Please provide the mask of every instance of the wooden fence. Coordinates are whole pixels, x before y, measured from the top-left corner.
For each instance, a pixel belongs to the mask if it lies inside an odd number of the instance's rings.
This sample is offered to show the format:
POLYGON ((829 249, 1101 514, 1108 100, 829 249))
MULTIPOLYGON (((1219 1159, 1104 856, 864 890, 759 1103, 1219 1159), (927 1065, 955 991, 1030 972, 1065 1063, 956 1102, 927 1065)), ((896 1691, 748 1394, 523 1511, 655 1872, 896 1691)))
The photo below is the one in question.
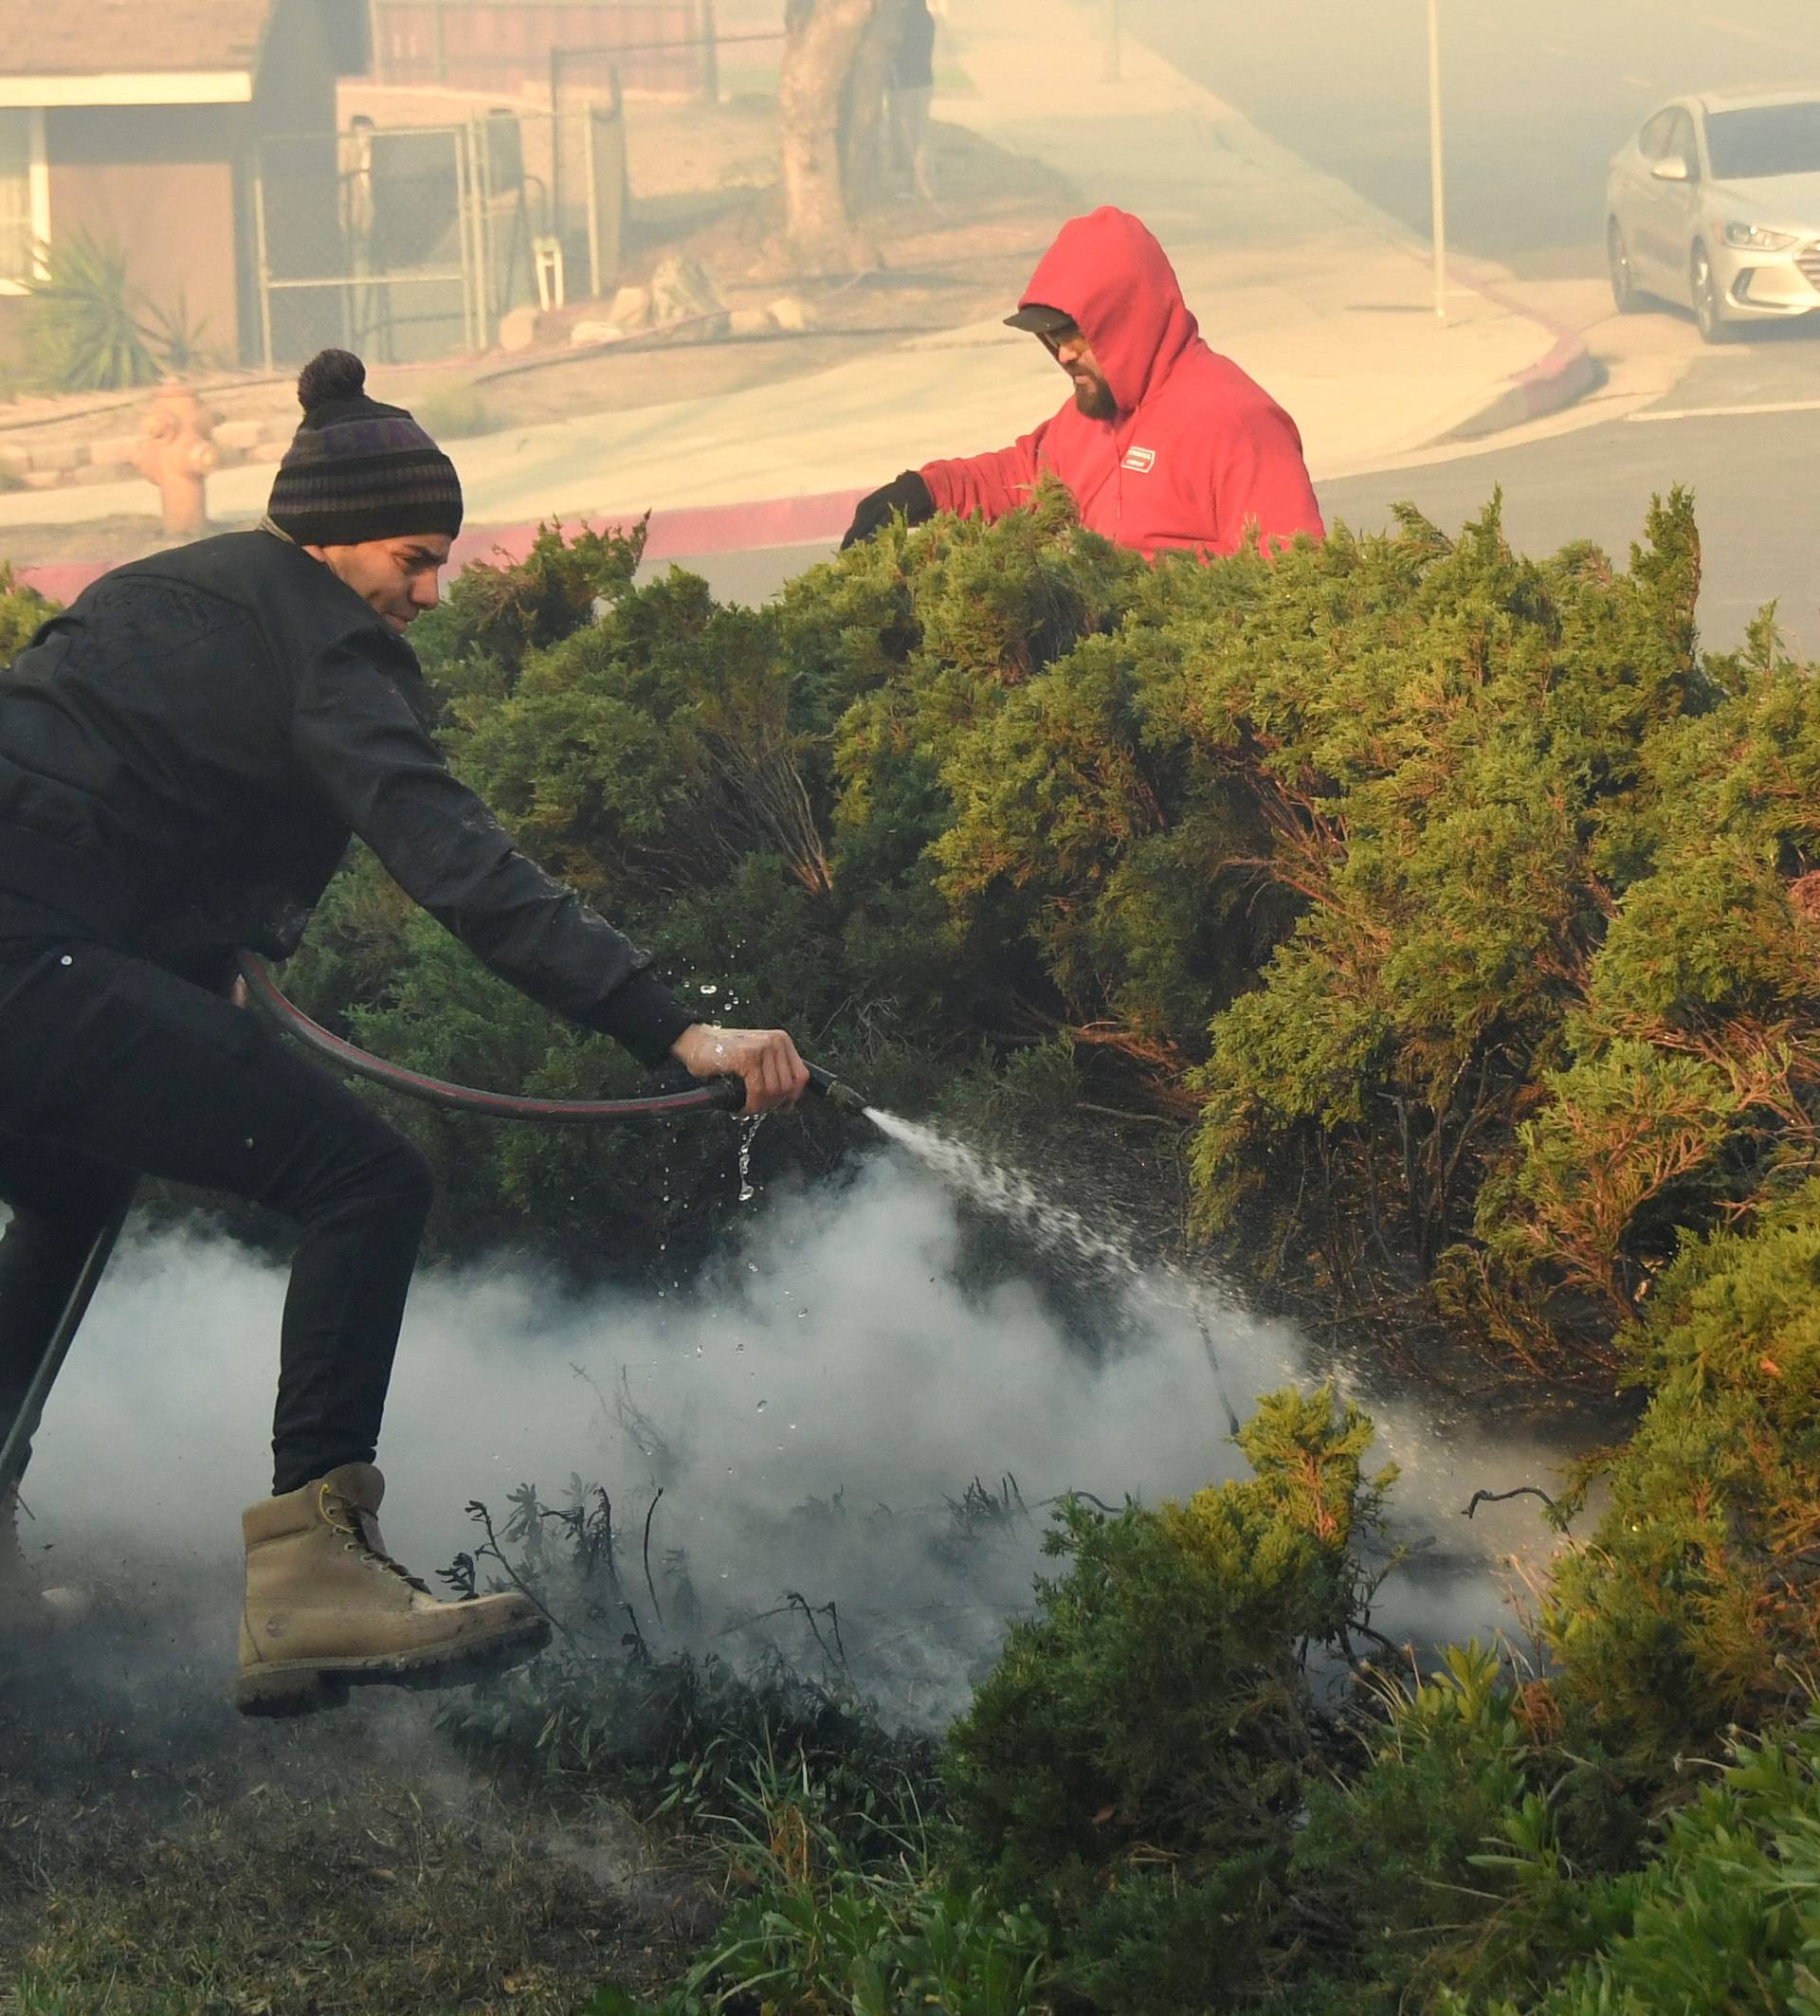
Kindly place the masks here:
POLYGON ((554 57, 562 50, 610 52, 619 85, 627 93, 689 99, 714 95, 716 40, 713 0, 371 0, 374 79, 391 84, 433 83, 474 93, 517 96, 548 90, 554 57))

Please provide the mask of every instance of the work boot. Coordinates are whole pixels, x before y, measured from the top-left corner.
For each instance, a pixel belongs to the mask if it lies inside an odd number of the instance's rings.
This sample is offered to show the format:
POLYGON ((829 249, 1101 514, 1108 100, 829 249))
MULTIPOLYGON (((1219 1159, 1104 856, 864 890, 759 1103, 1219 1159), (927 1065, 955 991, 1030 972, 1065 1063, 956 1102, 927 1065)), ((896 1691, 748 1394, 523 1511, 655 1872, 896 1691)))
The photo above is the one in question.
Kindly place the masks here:
POLYGON ((81 1621, 91 1606, 87 1592, 71 1587, 44 1587, 27 1556, 19 1536, 17 1521, 21 1510, 16 1490, 0 1494, 0 1638, 41 1636, 62 1630, 81 1621))
POLYGON ((297 1490, 252 1506, 242 1517, 246 1553, 246 1600, 242 1621, 236 1704, 245 1714, 293 1715, 342 1702, 351 1685, 377 1683, 429 1687, 458 1684, 519 1662, 549 1642, 550 1624, 530 1599, 515 1592, 444 1603, 387 1554, 376 1519, 385 1481, 373 1464, 349 1463, 297 1490))

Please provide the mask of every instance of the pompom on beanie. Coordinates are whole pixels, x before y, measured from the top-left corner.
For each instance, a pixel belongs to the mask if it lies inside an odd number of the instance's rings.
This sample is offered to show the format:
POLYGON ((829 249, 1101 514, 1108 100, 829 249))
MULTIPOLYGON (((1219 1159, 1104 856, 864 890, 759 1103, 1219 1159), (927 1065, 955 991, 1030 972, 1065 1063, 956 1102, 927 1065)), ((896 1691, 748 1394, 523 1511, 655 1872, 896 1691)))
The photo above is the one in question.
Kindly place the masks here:
POLYGON ((329 349, 304 366, 297 384, 303 418, 277 473, 268 506, 270 522, 300 545, 341 545, 430 534, 458 535, 463 519, 463 492, 453 463, 407 410, 367 397, 363 361, 347 351, 329 349))

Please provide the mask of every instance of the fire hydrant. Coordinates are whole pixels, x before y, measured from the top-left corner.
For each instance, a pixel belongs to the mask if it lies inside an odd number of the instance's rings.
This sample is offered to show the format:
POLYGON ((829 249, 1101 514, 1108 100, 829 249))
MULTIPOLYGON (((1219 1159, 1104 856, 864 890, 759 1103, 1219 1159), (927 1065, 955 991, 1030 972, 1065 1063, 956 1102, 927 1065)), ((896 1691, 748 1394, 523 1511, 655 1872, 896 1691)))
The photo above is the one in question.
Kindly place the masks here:
POLYGON ((159 389, 143 419, 143 435, 132 459, 142 474, 160 488, 164 533, 169 540, 199 537, 207 526, 206 478, 219 463, 219 452, 210 437, 216 417, 191 389, 173 380, 159 389))

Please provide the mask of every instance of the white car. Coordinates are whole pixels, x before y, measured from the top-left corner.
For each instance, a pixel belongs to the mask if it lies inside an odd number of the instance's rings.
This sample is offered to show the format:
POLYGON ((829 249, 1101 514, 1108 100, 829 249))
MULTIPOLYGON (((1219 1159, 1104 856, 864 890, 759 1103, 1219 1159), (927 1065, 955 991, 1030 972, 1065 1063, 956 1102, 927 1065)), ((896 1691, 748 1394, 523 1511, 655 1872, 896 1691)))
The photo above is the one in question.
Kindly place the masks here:
POLYGON ((1674 100, 1655 112, 1612 161, 1606 189, 1607 247, 1613 298, 1620 312, 1630 312, 1649 297, 1691 308, 1703 338, 1718 343, 1738 325, 1820 314, 1820 88, 1748 95, 1699 95, 1674 100))

